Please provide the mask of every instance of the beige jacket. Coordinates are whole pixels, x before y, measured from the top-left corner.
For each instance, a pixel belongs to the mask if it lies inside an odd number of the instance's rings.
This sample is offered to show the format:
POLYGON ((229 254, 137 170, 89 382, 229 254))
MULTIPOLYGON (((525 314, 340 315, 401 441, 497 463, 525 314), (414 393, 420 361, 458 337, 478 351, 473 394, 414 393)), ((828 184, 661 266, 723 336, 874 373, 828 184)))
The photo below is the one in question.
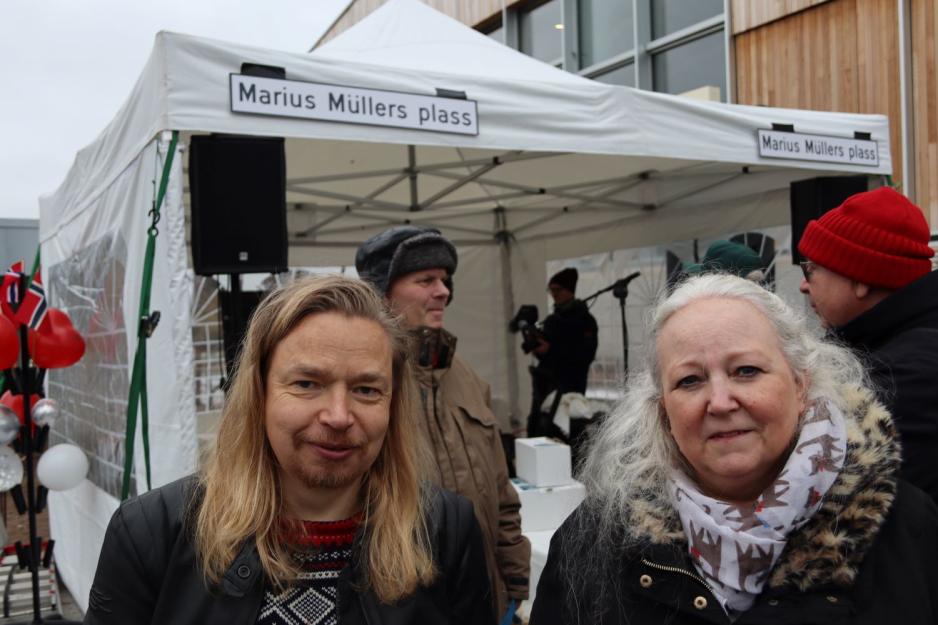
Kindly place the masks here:
POLYGON ((486 556, 498 618, 505 614, 509 599, 516 599, 517 603, 527 598, 530 563, 530 543, 521 533, 519 499, 508 478, 506 461, 496 420, 490 408, 490 389, 466 363, 457 355, 448 369, 416 368, 425 432, 428 436, 438 481, 440 485, 469 499, 472 503, 486 543, 486 556))

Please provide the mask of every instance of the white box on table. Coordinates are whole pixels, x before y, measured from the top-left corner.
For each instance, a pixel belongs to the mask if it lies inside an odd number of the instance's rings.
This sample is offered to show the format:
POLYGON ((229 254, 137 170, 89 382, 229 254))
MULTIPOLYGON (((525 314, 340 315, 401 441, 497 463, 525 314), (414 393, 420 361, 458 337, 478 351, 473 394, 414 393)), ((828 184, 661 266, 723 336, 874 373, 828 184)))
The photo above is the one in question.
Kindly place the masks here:
POLYGON ((572 483, 571 460, 570 446, 546 437, 515 439, 515 463, 517 475, 528 483, 538 487, 563 485, 572 483))
POLYGON ((519 478, 512 478, 512 484, 518 494, 521 505, 520 515, 523 533, 542 531, 552 531, 559 527, 568 516, 582 501, 585 497, 585 488, 581 483, 574 481, 569 484, 547 487, 537 487, 519 478))

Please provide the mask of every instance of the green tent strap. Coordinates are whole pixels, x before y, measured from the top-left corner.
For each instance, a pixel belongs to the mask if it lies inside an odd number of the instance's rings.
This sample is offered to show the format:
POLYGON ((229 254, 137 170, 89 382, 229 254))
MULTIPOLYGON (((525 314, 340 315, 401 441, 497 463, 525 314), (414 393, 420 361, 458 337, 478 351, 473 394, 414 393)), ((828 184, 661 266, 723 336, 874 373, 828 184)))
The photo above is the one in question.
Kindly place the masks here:
POLYGON ((156 240, 158 233, 157 225, 160 219, 160 212, 168 184, 179 136, 178 131, 173 131, 157 194, 150 214, 153 219, 147 231, 147 244, 145 252, 138 320, 138 342, 133 365, 127 410, 124 466, 121 499, 125 500, 129 495, 131 477, 133 472, 134 446, 136 431, 138 403, 140 408, 141 420, 141 430, 144 452, 147 485, 148 489, 152 488, 149 440, 148 431, 148 410, 146 372, 146 342, 154 330, 159 317, 158 313, 149 313, 156 240))

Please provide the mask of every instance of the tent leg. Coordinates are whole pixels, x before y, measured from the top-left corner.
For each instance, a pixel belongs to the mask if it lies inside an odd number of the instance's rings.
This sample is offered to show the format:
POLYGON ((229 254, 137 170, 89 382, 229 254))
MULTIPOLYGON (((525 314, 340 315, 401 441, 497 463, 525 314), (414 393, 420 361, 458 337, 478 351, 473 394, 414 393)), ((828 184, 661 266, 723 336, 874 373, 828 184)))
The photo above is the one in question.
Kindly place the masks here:
MULTIPOLYGON (((500 208, 496 210, 496 235, 500 243, 501 271, 505 320, 511 319, 514 315, 515 305, 514 299, 511 254, 511 234, 507 229, 507 224, 504 209, 500 208)), ((523 426, 519 400, 518 360, 514 336, 508 332, 507 321, 503 327, 505 338, 504 344, 506 349, 508 392, 509 416, 511 429, 515 430, 523 426)))
POLYGON ((407 145, 408 157, 408 166, 407 171, 409 179, 410 191, 410 211, 420 211, 419 202, 417 181, 416 150, 414 145, 407 145))

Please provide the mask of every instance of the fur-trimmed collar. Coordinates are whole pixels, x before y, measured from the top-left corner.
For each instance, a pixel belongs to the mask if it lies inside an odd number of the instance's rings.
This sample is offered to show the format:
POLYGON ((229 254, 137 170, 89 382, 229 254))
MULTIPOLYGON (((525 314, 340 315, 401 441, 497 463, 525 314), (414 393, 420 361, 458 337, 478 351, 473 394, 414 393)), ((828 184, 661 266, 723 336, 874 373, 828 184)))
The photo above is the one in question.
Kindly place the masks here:
MULTIPOLYGON (((825 497, 825 501, 808 524, 790 535, 785 549, 770 576, 768 586, 774 588, 790 586, 805 590, 813 586, 830 584, 847 588, 852 584, 867 548, 885 520, 896 493, 900 460, 900 450, 897 433, 890 415, 868 389, 851 388, 843 390, 841 397, 848 442, 844 467, 825 497)), ((662 545, 680 545, 686 554, 686 538, 679 519, 670 502, 665 497, 633 502, 630 507, 629 531, 633 540, 662 545)))

